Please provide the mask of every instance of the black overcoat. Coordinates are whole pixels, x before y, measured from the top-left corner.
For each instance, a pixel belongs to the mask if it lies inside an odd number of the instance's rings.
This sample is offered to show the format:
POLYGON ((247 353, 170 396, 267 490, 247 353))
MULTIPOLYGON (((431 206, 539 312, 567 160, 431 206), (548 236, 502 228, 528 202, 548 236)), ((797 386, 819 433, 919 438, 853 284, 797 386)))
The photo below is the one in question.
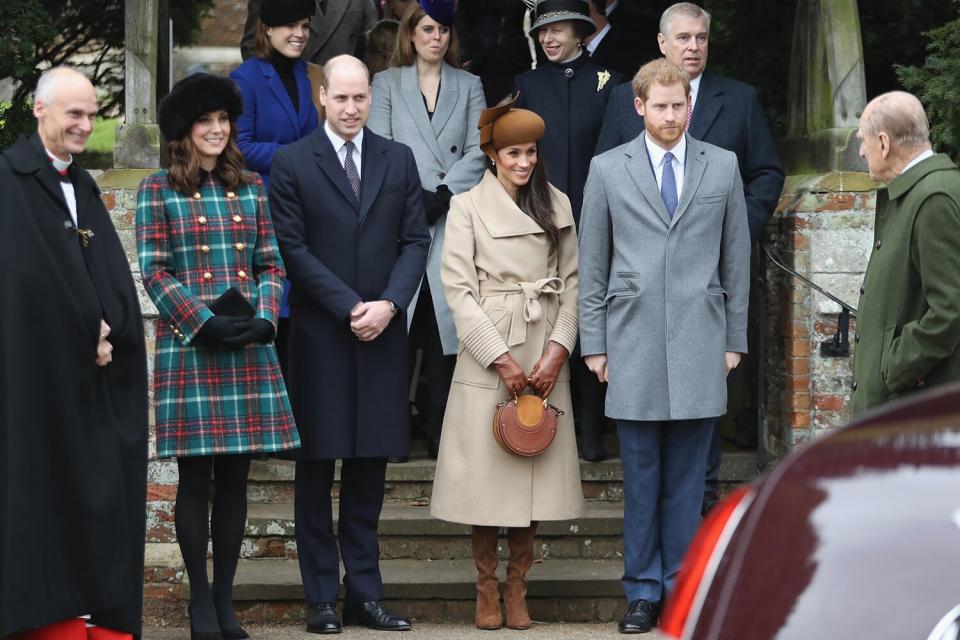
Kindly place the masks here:
POLYGON ((68 171, 77 196, 78 227, 94 232, 85 248, 73 225, 57 176, 37 136, 22 138, 0 155, 0 273, 0 487, 0 636, 88 613, 102 626, 140 635, 145 521, 147 414, 146 365, 142 319, 129 263, 91 175, 74 164, 68 171), (101 317, 112 327, 113 362, 102 368, 94 364, 101 317))
POLYGON ((569 197, 575 221, 578 225, 586 179, 606 110, 608 98, 613 87, 621 82, 621 75, 592 63, 585 52, 576 59, 561 65, 548 62, 518 77, 514 92, 520 91, 516 107, 528 109, 540 115, 545 121, 546 131, 539 143, 540 154, 546 161, 549 182, 569 197))
POLYGON ((401 311, 376 340, 360 343, 349 328, 349 313, 360 301, 391 300, 402 311, 407 308, 424 273, 430 238, 421 199, 421 185, 411 149, 364 130, 361 167, 361 198, 358 206, 344 170, 322 126, 308 136, 278 151, 274 156, 269 199, 278 242, 292 287, 290 301, 289 392, 303 447, 292 455, 302 460, 405 456, 409 447, 409 417, 406 319, 401 311))

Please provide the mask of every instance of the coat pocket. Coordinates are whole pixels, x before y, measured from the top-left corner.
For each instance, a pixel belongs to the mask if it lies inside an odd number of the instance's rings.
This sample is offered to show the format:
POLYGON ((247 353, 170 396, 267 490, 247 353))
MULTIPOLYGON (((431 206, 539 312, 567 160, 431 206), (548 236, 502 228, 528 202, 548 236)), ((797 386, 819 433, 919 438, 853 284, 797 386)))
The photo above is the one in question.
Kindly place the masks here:
POLYGON ((640 295, 640 283, 642 279, 642 274, 635 272, 620 271, 616 273, 617 277, 617 286, 608 289, 604 302, 608 302, 614 298, 636 297, 640 295))
MULTIPOLYGON (((478 387, 493 389, 498 389, 502 381, 493 366, 485 368, 468 352, 461 345, 458 355, 453 376, 453 380, 460 383, 478 387)), ((506 339, 508 334, 512 315, 511 310, 500 308, 491 308, 486 314, 500 335, 506 339)))
POLYGON ((707 205, 712 204, 721 203, 725 202, 726 198, 726 194, 717 194, 715 195, 707 195, 698 197, 696 201, 696 205, 707 205))
POLYGON ((884 384, 890 392, 896 392, 896 380, 891 380, 888 368, 890 364, 888 354, 890 350, 892 343, 896 337, 898 325, 894 324, 885 328, 882 340, 879 362, 880 377, 884 384))

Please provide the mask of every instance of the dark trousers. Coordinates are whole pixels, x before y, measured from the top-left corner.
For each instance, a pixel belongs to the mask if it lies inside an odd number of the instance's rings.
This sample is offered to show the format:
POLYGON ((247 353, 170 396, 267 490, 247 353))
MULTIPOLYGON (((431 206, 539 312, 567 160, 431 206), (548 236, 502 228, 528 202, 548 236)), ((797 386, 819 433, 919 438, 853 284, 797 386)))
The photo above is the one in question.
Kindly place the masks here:
POLYGON ((457 356, 444 354, 437 324, 432 297, 427 280, 424 277, 410 329, 410 361, 412 369, 416 360, 416 350, 422 350, 421 364, 426 384, 427 398, 426 407, 419 407, 424 416, 422 427, 425 436, 435 442, 439 440, 448 396, 457 356))
POLYGON ((606 385, 600 382, 596 374, 590 372, 580 354, 579 344, 569 360, 571 377, 571 397, 576 431, 579 436, 580 457, 601 457, 604 451, 602 435, 606 419, 604 413, 606 385))
POLYGON ((340 579, 337 541, 345 570, 344 583, 347 602, 355 603, 382 599, 382 580, 379 567, 378 523, 383 503, 386 460, 381 458, 357 458, 342 460, 339 518, 336 538, 333 531, 331 490, 333 486, 335 460, 306 460, 296 462, 295 495, 296 537, 301 575, 308 605, 337 601, 340 579))
POLYGON ((717 500, 719 496, 719 489, 718 478, 721 461, 721 444, 720 423, 723 417, 711 418, 710 435, 705 475, 705 479, 703 496, 704 500, 717 500))
POLYGON ((704 473, 712 419, 671 421, 617 421, 624 481, 624 571, 622 585, 628 601, 640 599, 658 603, 671 588, 684 555, 699 525, 704 473))

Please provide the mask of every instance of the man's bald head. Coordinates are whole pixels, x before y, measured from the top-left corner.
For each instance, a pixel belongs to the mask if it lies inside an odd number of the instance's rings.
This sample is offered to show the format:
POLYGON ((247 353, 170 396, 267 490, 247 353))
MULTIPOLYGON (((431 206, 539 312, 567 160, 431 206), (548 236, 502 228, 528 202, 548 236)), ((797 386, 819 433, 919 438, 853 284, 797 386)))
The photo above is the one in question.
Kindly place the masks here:
POLYGON ((55 67, 44 72, 41 76, 35 92, 34 115, 38 122, 38 132, 44 145, 50 153, 64 160, 69 159, 72 154, 82 153, 93 127, 94 119, 98 110, 96 95, 92 84, 80 71, 67 67, 55 67))
POLYGON ((901 91, 894 91, 880 95, 868 103, 860 119, 860 128, 862 133, 875 136, 885 131, 893 144, 911 149, 930 146, 928 120, 921 102, 912 94, 901 91))
POLYGON ((931 147, 929 139, 929 124, 922 105, 916 97, 906 92, 896 91, 880 95, 868 104, 861 115, 857 135, 861 142, 859 154, 867 163, 870 174, 875 180, 888 181, 899 175, 911 160, 931 147))
POLYGON ((330 59, 324 66, 324 80, 319 92, 320 102, 324 106, 326 121, 335 134, 345 140, 352 140, 363 129, 369 115, 370 103, 370 77, 366 66, 357 58, 347 55, 341 55, 330 59))

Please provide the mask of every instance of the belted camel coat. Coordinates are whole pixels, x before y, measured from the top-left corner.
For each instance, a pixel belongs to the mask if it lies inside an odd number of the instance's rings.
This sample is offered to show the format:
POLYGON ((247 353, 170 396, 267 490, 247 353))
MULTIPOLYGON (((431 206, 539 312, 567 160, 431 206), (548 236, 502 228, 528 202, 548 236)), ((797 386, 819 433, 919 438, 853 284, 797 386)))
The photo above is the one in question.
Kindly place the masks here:
POLYGON ((572 352, 577 339, 578 250, 574 220, 567 196, 551 186, 556 223, 560 230, 560 242, 554 250, 540 226, 518 208, 494 175, 487 170, 478 186, 451 199, 440 273, 459 339, 459 350, 442 431, 430 513, 441 520, 477 525, 525 527, 532 521, 573 519, 582 513, 583 503, 569 389, 569 364, 564 364, 549 402, 566 413, 558 419, 558 432, 551 446, 540 455, 529 459, 504 452, 493 438, 492 423, 497 403, 510 397, 491 362, 507 350, 528 375, 551 339, 572 352))

